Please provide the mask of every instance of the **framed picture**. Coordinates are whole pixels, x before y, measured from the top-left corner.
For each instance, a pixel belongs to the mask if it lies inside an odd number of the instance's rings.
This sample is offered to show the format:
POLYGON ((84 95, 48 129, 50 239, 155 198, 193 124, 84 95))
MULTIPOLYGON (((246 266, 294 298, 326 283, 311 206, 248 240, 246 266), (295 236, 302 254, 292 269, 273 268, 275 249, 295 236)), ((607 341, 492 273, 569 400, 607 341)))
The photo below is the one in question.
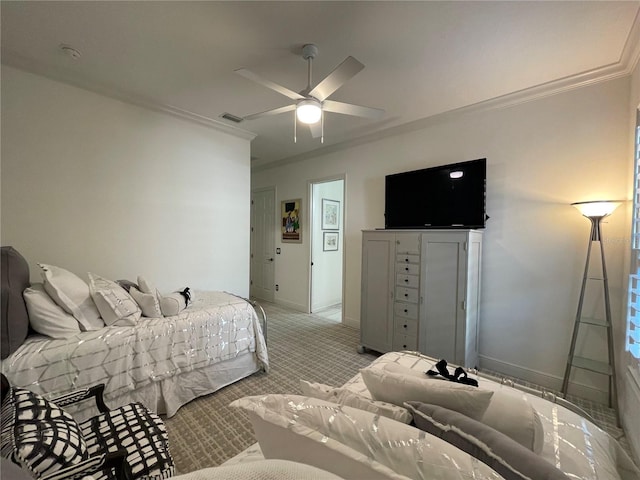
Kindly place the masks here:
POLYGON ((338 251, 338 244, 339 232, 323 232, 323 251, 338 251))
POLYGON ((296 199, 292 200, 285 200, 281 202, 281 213, 282 217, 281 234, 281 241, 287 243, 302 243, 300 214, 301 208, 301 199, 296 199))
POLYGON ((340 202, 335 200, 326 199, 322 199, 322 230, 339 230, 339 224, 340 202))

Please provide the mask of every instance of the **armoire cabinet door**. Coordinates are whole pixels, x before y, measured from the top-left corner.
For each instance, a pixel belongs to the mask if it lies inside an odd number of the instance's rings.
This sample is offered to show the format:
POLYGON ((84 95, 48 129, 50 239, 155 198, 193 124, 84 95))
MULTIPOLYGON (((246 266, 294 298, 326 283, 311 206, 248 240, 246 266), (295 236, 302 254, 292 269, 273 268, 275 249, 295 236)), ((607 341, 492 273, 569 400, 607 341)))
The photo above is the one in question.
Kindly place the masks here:
POLYGON ((372 234, 365 233, 363 237, 361 312, 361 343, 364 347, 381 352, 386 352, 392 350, 393 334, 393 294, 395 279, 394 267, 395 259, 395 235, 376 232, 372 234))

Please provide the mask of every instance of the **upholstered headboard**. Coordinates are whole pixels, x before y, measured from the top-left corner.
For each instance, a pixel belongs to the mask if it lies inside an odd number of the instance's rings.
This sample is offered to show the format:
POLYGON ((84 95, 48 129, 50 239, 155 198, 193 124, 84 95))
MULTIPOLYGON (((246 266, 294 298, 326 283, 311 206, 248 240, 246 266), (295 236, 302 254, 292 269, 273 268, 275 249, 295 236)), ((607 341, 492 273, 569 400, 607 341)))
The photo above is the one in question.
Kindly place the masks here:
POLYGON ((11 246, 2 246, 1 251, 0 266, 1 292, 0 357, 4 359, 16 350, 25 340, 29 332, 29 321, 27 309, 22 293, 30 284, 28 263, 20 253, 11 246))

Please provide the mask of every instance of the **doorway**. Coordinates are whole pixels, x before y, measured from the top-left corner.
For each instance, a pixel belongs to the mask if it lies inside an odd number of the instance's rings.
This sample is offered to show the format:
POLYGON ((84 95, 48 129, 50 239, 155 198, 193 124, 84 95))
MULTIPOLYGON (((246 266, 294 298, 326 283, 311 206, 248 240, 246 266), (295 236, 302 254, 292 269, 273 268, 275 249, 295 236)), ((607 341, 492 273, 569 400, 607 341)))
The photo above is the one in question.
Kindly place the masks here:
POLYGON ((311 261, 310 298, 311 313, 336 322, 342 322, 343 314, 343 298, 344 206, 344 178, 336 178, 328 180, 316 181, 311 183, 311 261))
POLYGON ((275 200, 275 187, 251 191, 250 228, 250 297, 270 302, 274 302, 275 268, 274 256, 275 252, 275 235, 276 223, 275 200))

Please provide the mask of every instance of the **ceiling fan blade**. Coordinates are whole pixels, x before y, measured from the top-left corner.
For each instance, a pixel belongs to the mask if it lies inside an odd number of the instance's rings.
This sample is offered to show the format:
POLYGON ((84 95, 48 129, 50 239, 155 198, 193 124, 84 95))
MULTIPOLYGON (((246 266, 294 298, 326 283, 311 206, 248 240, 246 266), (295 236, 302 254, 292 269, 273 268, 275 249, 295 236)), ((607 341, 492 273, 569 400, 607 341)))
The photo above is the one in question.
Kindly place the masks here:
POLYGON ((326 77, 308 93, 309 95, 321 101, 323 101, 350 79, 363 69, 364 65, 354 58, 349 56, 326 77))
POLYGON ((248 79, 260 84, 292 99, 297 100, 301 100, 305 98, 305 97, 285 87, 275 83, 260 76, 254 73, 249 70, 244 68, 241 68, 234 71, 236 73, 248 79))
POLYGON ((293 104, 277 108, 254 114, 243 117, 244 120, 251 120, 263 117, 275 115, 283 113, 290 111, 292 111, 297 107, 293 104))
POLYGON ((317 122, 314 124, 310 124, 308 125, 312 136, 314 138, 318 138, 322 137, 322 127, 321 122, 317 122))
POLYGON ((323 110, 330 112, 350 115, 371 118, 379 118, 384 115, 385 111, 381 109, 340 102, 325 100, 323 103, 323 110))

